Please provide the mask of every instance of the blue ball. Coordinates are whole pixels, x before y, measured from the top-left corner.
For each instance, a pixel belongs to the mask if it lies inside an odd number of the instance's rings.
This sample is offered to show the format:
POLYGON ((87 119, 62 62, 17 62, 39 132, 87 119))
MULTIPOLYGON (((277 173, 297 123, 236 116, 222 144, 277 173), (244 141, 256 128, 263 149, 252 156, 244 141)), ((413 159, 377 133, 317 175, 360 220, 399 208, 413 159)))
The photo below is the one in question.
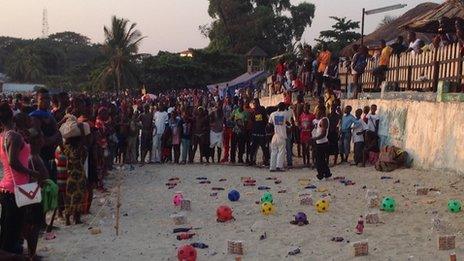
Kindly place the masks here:
POLYGON ((230 191, 229 191, 228 195, 228 199, 231 201, 238 201, 240 197, 240 193, 236 190, 232 190, 230 191))

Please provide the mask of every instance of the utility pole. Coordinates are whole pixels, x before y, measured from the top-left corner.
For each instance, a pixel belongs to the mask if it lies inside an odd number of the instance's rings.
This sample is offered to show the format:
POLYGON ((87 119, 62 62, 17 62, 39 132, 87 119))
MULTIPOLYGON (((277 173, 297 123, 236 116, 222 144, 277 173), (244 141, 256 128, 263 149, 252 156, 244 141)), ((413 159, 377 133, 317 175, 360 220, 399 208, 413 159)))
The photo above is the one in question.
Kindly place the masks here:
POLYGON ((362 10, 361 30, 361 45, 363 45, 364 41, 364 31, 365 19, 365 15, 370 15, 375 14, 382 13, 394 10, 401 9, 407 6, 407 4, 395 4, 397 5, 393 5, 379 8, 375 9, 368 10, 366 11, 364 7, 362 10))

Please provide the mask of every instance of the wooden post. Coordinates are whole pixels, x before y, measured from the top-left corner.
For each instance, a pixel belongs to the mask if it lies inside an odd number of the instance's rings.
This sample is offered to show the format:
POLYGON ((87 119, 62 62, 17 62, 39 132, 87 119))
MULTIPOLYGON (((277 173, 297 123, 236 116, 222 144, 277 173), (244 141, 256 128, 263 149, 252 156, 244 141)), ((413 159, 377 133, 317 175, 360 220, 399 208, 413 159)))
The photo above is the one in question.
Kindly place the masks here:
POLYGON ((409 90, 411 89, 412 77, 412 66, 410 65, 408 65, 407 70, 407 85, 406 89, 409 90))
POLYGON ((462 66, 463 62, 463 58, 461 54, 459 53, 457 58, 458 62, 457 67, 457 79, 458 91, 462 92, 463 90, 461 86, 462 82, 462 74, 463 70, 462 66))
POLYGON ((432 89, 433 87, 433 92, 436 92, 437 90, 438 83, 439 79, 439 67, 440 63, 438 61, 434 61, 433 70, 433 84, 432 89))
POLYGON ((121 203, 120 201, 120 197, 121 189, 120 191, 121 183, 118 184, 117 193, 117 197, 116 214, 116 223, 114 227, 116 231, 116 236, 120 235, 119 234, 119 230, 120 212, 121 203))

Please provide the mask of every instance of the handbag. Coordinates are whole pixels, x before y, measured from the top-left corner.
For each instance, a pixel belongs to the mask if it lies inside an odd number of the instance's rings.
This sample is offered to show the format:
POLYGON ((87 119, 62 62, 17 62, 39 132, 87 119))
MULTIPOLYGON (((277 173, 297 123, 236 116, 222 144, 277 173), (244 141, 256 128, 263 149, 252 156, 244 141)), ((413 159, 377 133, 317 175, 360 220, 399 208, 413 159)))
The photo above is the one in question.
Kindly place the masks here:
POLYGON ((60 127, 59 130, 61 134, 64 139, 75 137, 77 137, 81 135, 81 132, 78 126, 78 123, 76 117, 72 115, 66 115, 67 119, 60 127))
MULTIPOLYGON (((41 190, 40 186, 39 186, 38 182, 34 182, 28 183, 21 185, 17 185, 14 178, 13 174, 12 177, 14 185, 14 192, 16 204, 18 208, 29 205, 40 203, 42 199, 41 190)), ((35 168, 32 160, 30 159, 31 165, 32 163, 33 170, 35 170, 35 168)))

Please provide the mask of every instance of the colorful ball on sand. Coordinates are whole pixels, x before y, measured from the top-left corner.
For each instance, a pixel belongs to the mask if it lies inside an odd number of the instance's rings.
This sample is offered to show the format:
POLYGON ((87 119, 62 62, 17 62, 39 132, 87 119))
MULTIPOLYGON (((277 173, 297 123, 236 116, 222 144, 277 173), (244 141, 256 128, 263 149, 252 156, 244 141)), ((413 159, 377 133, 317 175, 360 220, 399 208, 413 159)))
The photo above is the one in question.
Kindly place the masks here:
POLYGON ((315 205, 316 211, 319 213, 323 213, 327 211, 329 206, 329 204, 328 200, 322 199, 321 199, 317 201, 315 205))
POLYGON ((396 207, 396 202, 393 197, 384 197, 382 201, 382 202, 381 206, 384 211, 390 212, 394 212, 396 207))
POLYGON ((457 213, 461 211, 461 202, 458 200, 449 200, 448 203, 448 210, 453 213, 457 213))
POLYGON ((232 213, 233 213, 232 209, 228 206, 224 205, 220 205, 222 206, 219 206, 216 212, 218 222, 225 222, 230 220, 233 219, 232 213))
POLYGON ((197 252, 195 248, 190 245, 183 245, 178 249, 177 258, 178 256, 178 261, 196 261, 197 256, 197 252))
POLYGON ((305 223, 307 222, 307 218, 306 214, 302 212, 298 212, 294 217, 295 218, 295 222, 298 223, 305 223))
POLYGON ((268 202, 272 204, 273 202, 273 197, 271 193, 270 192, 266 192, 262 195, 261 199, 261 203, 263 203, 268 202))
POLYGON ((261 212, 262 214, 267 216, 268 215, 273 214, 275 212, 275 208, 272 203, 268 202, 265 202, 261 204, 261 212))
POLYGON ((240 193, 236 190, 232 190, 230 191, 229 191, 228 195, 228 199, 231 201, 238 201, 240 197, 240 193))
POLYGON ((172 201, 175 206, 179 206, 181 203, 183 199, 183 197, 182 193, 178 192, 174 194, 172 200, 172 201))

